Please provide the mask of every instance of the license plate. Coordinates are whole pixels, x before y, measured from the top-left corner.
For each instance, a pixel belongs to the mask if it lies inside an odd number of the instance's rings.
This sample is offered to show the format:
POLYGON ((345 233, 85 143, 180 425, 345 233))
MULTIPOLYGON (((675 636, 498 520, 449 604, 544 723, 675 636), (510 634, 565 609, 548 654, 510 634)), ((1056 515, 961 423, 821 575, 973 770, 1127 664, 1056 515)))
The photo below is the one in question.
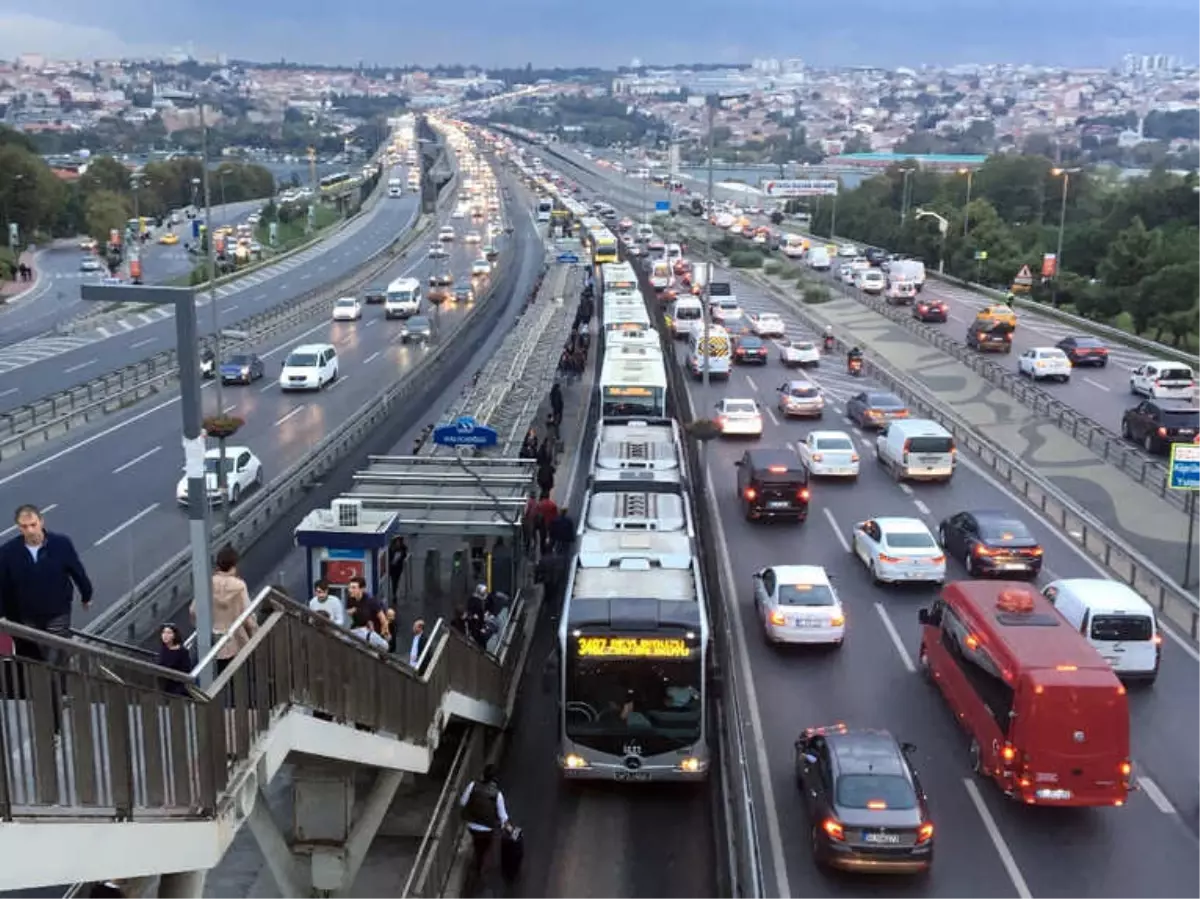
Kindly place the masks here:
POLYGON ((619 771, 614 774, 614 780, 628 782, 643 782, 651 780, 648 772, 637 772, 619 771))
POLYGON ((767 508, 779 509, 788 508, 790 505, 790 503, 786 501, 771 501, 767 503, 767 508))
POLYGON ((1018 562, 1011 563, 1005 563, 1000 567, 1004 570, 1022 570, 1026 568, 1026 564, 1018 562))
POLYGON ((794 620, 793 625, 794 627, 803 628, 817 628, 822 626, 823 622, 818 619, 811 619, 799 618, 794 620))
POLYGON ((889 833, 864 833, 864 842, 879 844, 900 844, 900 835, 889 833))

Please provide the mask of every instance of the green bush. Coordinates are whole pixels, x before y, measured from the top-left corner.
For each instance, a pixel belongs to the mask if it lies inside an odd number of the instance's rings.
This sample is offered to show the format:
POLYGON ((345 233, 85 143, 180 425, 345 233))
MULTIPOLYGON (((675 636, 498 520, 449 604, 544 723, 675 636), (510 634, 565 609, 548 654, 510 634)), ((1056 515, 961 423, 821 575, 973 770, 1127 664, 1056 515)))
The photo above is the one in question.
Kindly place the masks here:
POLYGON ((774 275, 780 273, 782 269, 782 264, 775 260, 766 260, 763 266, 764 272, 769 275, 774 275))
POLYGON ((740 250, 732 253, 729 258, 729 265, 734 268, 750 269, 762 267, 763 262, 763 258, 762 254, 754 251, 740 250))
POLYGON ((730 236, 723 236, 712 242, 711 246, 714 251, 722 255, 730 256, 739 250, 738 244, 730 236))
POLYGON ((18 262, 17 257, 9 247, 0 247, 0 281, 15 279, 18 262))
POLYGON ((820 304, 828 302, 833 298, 831 293, 828 288, 822 285, 814 285, 803 288, 804 301, 809 304, 820 304))

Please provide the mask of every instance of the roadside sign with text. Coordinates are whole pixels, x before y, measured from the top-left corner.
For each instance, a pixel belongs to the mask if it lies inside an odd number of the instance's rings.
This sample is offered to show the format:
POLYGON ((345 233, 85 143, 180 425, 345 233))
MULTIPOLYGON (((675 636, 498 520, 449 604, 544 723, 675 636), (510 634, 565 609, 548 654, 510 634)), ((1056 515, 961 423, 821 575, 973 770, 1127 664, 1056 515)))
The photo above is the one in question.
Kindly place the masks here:
POLYGON ((767 197, 778 198, 792 198, 822 196, 837 196, 840 183, 836 180, 808 180, 768 180, 762 182, 762 188, 767 197))
POLYGON ((668 212, 670 209, 670 201, 664 200, 655 201, 655 212, 668 212))
POLYGON ((1170 489, 1196 491, 1200 490, 1200 445, 1194 444, 1173 444, 1171 448, 1168 482, 1170 489))
POLYGON ((975 251, 974 256, 975 261, 985 261, 988 259, 988 255, 987 251, 979 250, 980 251, 975 251))
POLYGON ((496 430, 476 422, 474 418, 463 416, 450 423, 436 427, 433 432, 433 441, 435 445, 448 446, 463 446, 492 447, 498 443, 498 434, 496 430))
POLYGON ((1057 266, 1057 256, 1053 253, 1046 253, 1043 257, 1041 272, 1042 278, 1051 278, 1055 277, 1057 266))

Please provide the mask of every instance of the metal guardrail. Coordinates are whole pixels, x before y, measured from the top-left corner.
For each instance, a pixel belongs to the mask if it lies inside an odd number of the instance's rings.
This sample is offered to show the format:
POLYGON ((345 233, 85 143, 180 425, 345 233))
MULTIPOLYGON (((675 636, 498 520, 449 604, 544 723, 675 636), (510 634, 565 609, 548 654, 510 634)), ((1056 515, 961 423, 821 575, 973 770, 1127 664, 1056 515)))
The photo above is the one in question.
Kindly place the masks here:
MULTIPOLYGON (((178 379, 177 350, 170 349, 77 386, 0 415, 0 460, 7 459, 94 419, 126 408, 167 388, 178 379)), ((419 222, 398 241, 384 247, 367 261, 373 267, 334 284, 315 288, 269 309, 239 321, 228 328, 249 332, 251 341, 258 341, 271 336, 321 312, 328 312, 337 296, 365 285, 397 261, 432 225, 432 217, 419 222)), ((200 340, 202 349, 213 349, 216 341, 211 335, 200 340)))
MULTIPOLYGON (((470 349, 470 342, 456 339, 479 321, 482 312, 493 305, 492 298, 508 290, 507 268, 503 265, 489 290, 450 332, 444 334, 422 362, 391 384, 320 441, 309 453, 259 492, 249 495, 242 506, 232 510, 229 526, 215 530, 214 543, 230 543, 244 554, 282 514, 295 505, 319 479, 359 445, 371 432, 411 400, 421 398, 440 377, 463 363, 463 357, 470 349)), ((105 610, 89 626, 87 631, 125 642, 138 643, 145 628, 167 619, 184 604, 191 591, 191 554, 184 549, 105 610)))

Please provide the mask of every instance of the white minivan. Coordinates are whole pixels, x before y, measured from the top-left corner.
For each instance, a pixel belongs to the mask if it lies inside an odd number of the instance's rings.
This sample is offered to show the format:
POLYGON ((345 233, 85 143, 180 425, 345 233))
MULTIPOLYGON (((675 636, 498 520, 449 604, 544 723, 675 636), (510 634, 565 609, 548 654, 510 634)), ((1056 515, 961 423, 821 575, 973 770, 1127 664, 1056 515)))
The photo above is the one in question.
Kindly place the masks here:
POLYGON ((876 439, 877 459, 897 480, 930 480, 949 481, 953 474, 956 461, 956 448, 953 436, 939 423, 924 419, 905 419, 889 422, 876 439))
POLYGON ((831 266, 831 262, 829 254, 827 250, 824 246, 813 246, 807 251, 806 260, 810 269, 818 271, 828 271, 831 266))
POLYGON ((338 359, 335 347, 331 344, 309 344, 295 347, 285 359, 279 381, 281 391, 296 390, 321 390, 326 384, 334 382, 338 376, 338 359))
POLYGON ((1110 665, 1119 677, 1153 683, 1157 676, 1161 659, 1162 636, 1153 607, 1130 587, 1118 581, 1093 578, 1074 578, 1054 581, 1043 589, 1043 593, 1065 620, 1079 631, 1110 665))
POLYGON ((682 339, 688 336, 693 328, 701 324, 703 319, 703 306, 701 300, 695 297, 687 296, 676 299, 670 308, 667 318, 673 337, 677 339, 682 339))

